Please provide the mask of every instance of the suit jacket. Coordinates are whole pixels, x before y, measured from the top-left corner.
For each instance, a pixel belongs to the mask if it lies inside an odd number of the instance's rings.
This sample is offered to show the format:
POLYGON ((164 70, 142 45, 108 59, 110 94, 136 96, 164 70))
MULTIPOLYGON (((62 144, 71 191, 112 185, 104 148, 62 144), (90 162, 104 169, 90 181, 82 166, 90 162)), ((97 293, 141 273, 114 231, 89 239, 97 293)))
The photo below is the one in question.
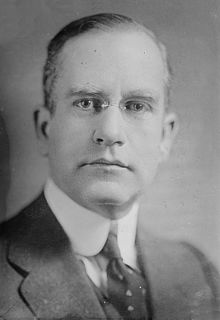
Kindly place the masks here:
MULTIPOLYGON (((47 204, 42 193, 38 198, 19 214, 1 225, 0 258, 0 319, 107 319, 94 292, 93 288, 83 268, 71 248, 69 240, 47 204)), ((138 233, 138 257, 144 272, 148 288, 147 300, 149 315, 149 319, 162 320, 183 320, 196 319, 203 320, 220 319, 219 304, 219 278, 214 269, 201 252, 188 244, 161 240, 147 234, 139 226, 138 233)))

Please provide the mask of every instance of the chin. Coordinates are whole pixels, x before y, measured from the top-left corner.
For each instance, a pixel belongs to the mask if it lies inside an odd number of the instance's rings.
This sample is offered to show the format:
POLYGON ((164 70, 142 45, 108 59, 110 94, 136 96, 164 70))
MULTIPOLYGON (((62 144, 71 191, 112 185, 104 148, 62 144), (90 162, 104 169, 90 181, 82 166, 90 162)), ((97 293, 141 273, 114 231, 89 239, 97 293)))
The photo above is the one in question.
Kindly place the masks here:
POLYGON ((121 218, 126 215, 129 210, 133 204, 137 199, 138 195, 137 191, 127 189, 124 187, 115 185, 111 187, 94 188, 87 190, 84 194, 84 198, 86 201, 86 207, 108 218, 113 219, 117 219, 121 218))
POLYGON ((96 202, 110 204, 121 205, 125 202, 127 202, 132 194, 132 190, 123 186, 119 183, 111 183, 107 182, 109 183, 98 183, 90 186, 86 191, 88 198, 90 198, 92 202, 96 202))

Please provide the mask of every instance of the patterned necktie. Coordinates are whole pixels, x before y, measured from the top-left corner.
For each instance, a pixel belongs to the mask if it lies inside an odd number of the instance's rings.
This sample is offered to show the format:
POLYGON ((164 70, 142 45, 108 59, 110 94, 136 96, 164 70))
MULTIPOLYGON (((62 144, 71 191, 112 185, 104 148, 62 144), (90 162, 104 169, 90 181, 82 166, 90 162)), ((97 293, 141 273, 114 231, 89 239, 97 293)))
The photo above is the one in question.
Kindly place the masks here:
POLYGON ((105 245, 103 249, 103 255, 109 259, 109 262, 107 266, 107 280, 109 301, 118 311, 123 318, 127 320, 139 320, 148 319, 146 304, 146 291, 145 282, 143 278, 140 273, 126 265, 123 262, 117 242, 117 236, 114 232, 110 231, 108 238, 105 245))

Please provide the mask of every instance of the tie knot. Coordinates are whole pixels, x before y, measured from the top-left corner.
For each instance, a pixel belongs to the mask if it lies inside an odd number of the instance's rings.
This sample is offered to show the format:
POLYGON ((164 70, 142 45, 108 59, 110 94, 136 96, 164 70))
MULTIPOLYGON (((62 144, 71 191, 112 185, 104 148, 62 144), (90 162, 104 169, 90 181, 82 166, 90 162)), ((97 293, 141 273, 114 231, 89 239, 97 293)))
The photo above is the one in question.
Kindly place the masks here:
POLYGON ((109 259, 110 260, 114 258, 120 259, 121 257, 121 255, 117 240, 117 230, 115 229, 115 225, 113 228, 111 228, 107 239, 103 249, 103 255, 109 259))

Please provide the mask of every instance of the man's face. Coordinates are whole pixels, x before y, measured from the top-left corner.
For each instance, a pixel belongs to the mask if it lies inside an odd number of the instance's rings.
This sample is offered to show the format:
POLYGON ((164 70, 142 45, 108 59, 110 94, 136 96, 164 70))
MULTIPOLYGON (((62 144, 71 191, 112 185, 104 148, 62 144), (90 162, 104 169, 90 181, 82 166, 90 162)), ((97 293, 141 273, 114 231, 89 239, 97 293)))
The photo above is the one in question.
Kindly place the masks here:
POLYGON ((164 110, 164 68, 160 51, 150 37, 143 33, 134 31, 115 31, 106 32, 100 31, 87 33, 66 43, 60 58, 61 64, 54 92, 56 111, 49 121, 48 126, 48 135, 46 141, 51 175, 56 184, 71 198, 81 205, 108 217, 117 218, 123 210, 129 206, 146 188, 152 181, 163 153, 164 146, 169 145, 171 133, 171 120, 167 120, 164 110))

